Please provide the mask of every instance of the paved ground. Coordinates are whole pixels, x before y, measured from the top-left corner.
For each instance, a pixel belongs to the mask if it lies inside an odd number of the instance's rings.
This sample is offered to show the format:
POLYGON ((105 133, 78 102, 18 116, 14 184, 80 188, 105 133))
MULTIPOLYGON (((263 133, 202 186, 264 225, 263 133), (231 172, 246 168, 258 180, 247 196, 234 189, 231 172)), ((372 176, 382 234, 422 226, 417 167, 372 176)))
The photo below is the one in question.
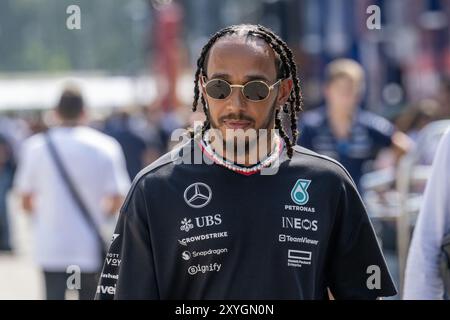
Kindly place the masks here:
POLYGON ((11 213, 10 220, 12 239, 15 250, 13 255, 0 254, 0 299, 44 299, 43 284, 43 279, 39 270, 32 260, 30 249, 31 240, 30 227, 28 217, 18 210, 16 201, 10 196, 10 211, 11 213))

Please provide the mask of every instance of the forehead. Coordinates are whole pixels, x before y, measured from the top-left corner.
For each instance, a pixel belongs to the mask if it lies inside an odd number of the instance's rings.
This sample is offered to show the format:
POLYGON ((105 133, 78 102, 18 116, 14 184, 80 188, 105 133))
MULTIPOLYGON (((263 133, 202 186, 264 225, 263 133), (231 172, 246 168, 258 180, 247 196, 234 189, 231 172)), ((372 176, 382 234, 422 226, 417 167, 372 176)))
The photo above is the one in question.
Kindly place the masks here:
POLYGON ((277 74, 275 64, 275 54, 271 47, 262 39, 255 37, 235 36, 231 35, 220 39, 214 44, 210 50, 207 68, 207 74, 208 78, 219 76, 234 83, 243 82, 254 79, 260 79, 268 81, 274 81, 277 74))

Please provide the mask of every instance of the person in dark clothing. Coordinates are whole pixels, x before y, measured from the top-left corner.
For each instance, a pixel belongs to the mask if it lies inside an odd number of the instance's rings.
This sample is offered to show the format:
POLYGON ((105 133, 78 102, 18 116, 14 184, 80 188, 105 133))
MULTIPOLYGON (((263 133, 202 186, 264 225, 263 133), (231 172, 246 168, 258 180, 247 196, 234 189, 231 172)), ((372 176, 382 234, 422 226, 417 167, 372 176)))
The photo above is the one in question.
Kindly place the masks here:
POLYGON ((136 175, 144 166, 144 155, 147 148, 145 141, 138 135, 132 131, 130 127, 129 114, 125 112, 119 112, 108 119, 105 124, 104 132, 117 140, 123 149, 128 173, 132 180, 136 175))
POLYGON ((143 170, 135 179, 122 208, 97 289, 96 299, 329 299, 329 291, 335 299, 375 299, 379 297, 395 295, 396 291, 360 196, 353 181, 345 169, 337 162, 295 145, 297 137, 296 114, 301 108, 300 86, 291 50, 276 34, 261 25, 239 25, 225 28, 214 35, 203 48, 197 64, 193 106, 194 112, 200 99, 207 118, 200 128, 196 127, 190 139, 143 170), (289 138, 280 118, 282 113, 290 117, 293 137, 289 138), (371 283, 371 270, 376 270, 378 282, 371 283), (239 144, 246 146, 239 151, 239 144))
POLYGON ((391 123, 382 117, 359 108, 360 100, 364 90, 364 72, 361 66, 355 61, 347 59, 337 59, 327 66, 325 90, 325 105, 304 114, 299 124, 300 132, 299 145, 339 161, 348 171, 358 186, 364 171, 364 166, 368 160, 374 160, 382 148, 392 147, 397 161, 410 147, 410 140, 406 135, 395 129, 391 123))
POLYGON ((10 236, 10 228, 9 226, 8 215, 7 196, 10 189, 12 188, 15 169, 15 162, 12 151, 11 146, 5 137, 0 135, 0 252, 11 252, 12 248, 10 236))

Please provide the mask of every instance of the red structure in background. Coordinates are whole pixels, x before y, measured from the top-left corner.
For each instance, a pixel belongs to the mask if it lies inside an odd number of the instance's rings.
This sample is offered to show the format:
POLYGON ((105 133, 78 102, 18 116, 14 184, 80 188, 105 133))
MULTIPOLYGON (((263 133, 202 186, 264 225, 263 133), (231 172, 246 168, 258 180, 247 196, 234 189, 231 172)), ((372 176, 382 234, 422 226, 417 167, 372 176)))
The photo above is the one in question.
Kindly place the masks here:
POLYGON ((157 89, 157 98, 155 107, 160 108, 165 112, 170 112, 177 108, 180 104, 177 95, 177 82, 180 68, 180 60, 181 45, 180 36, 182 25, 183 14, 181 6, 176 3, 172 2, 171 3, 162 5, 156 8, 154 28, 153 28, 155 45, 154 66, 157 89))

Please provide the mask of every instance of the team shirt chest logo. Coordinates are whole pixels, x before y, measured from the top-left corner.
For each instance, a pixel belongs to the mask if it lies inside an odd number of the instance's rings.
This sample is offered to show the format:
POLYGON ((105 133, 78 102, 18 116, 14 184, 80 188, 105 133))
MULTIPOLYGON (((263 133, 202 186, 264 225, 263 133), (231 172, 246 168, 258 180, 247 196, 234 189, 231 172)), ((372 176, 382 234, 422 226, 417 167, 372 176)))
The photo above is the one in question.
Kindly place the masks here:
POLYGON ((180 230, 183 231, 189 232, 194 226, 193 227, 192 220, 190 219, 185 218, 181 221, 181 225, 180 230))
MULTIPOLYGON (((217 215, 212 215, 197 217, 194 219, 195 223, 195 226, 198 228, 210 227, 215 225, 219 225, 222 223, 222 219, 220 214, 215 214, 217 215)), ((195 227, 194 226, 192 219, 184 217, 181 221, 180 224, 181 222, 180 230, 183 231, 188 232, 195 227)))
POLYGON ((212 197, 212 193, 211 189, 207 184, 200 182, 196 182, 187 187, 184 192, 184 200, 190 207, 195 208, 201 208, 206 206, 210 202, 212 197))
POLYGON ((291 197, 294 202, 295 203, 299 205, 305 205, 309 200, 309 195, 307 191, 308 188, 311 182, 311 180, 302 179, 298 179, 291 192, 291 197))

